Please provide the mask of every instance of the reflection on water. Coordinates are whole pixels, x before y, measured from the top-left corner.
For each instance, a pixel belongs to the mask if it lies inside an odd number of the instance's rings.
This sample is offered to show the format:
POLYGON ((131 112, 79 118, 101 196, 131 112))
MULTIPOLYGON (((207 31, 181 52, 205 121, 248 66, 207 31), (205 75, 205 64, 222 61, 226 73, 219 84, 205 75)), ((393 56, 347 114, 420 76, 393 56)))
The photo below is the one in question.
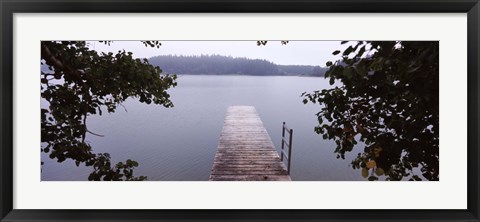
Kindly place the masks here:
MULTIPOLYGON (((348 153, 345 160, 337 159, 334 153, 335 144, 331 141, 323 141, 322 137, 314 133, 313 128, 317 123, 315 114, 319 111, 318 104, 302 104, 301 92, 307 92, 329 87, 328 81, 321 78, 310 77, 248 76, 197 76, 181 75, 178 80, 179 86, 170 91, 175 108, 166 109, 160 106, 142 104, 132 99, 124 103, 126 110, 120 106, 115 113, 88 117, 88 130, 106 136, 98 137, 89 134, 87 138, 95 152, 109 152, 113 163, 130 159, 136 160, 140 165, 135 170, 135 174, 148 176, 149 181, 207 181, 210 172, 227 107, 233 105, 249 105, 255 107, 276 147, 280 149, 282 122, 285 121, 294 131, 291 176, 294 181, 319 181, 364 180, 358 171, 352 169, 349 164, 359 151, 348 153)), ((42 159, 45 163, 42 168, 42 180, 87 180, 90 168, 78 167, 70 160, 59 164, 42 154, 42 159)), ((355 149, 361 150, 362 146, 355 149)))

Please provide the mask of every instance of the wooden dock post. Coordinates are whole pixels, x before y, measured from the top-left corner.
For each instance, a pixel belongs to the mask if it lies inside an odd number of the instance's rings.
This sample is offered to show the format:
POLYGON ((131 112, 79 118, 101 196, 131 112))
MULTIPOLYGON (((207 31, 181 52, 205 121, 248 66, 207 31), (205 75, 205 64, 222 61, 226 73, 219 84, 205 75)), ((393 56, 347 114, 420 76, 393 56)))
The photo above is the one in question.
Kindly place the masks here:
POLYGON ((211 181, 290 181, 291 179, 285 166, 281 160, 261 120, 253 106, 230 106, 228 108, 214 161, 209 179, 211 181))

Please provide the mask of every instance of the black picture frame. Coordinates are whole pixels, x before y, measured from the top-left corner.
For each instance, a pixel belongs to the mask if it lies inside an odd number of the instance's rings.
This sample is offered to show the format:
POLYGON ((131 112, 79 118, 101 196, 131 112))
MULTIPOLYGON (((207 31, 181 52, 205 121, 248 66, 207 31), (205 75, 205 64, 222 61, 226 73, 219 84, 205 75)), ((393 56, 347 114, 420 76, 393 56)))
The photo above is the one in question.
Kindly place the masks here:
POLYGON ((0 169, 0 221, 170 221, 339 221, 480 221, 479 210, 479 164, 480 156, 478 151, 479 137, 478 127, 479 123, 478 113, 479 109, 479 48, 479 21, 480 7, 479 0, 338 0, 334 1, 328 0, 197 0, 87 0, 83 1, 49 0, 0 0, 1 20, 1 57, 0 66, 2 71, 0 75, 1 91, 0 102, 1 106, 0 133, 1 148, 0 153, 1 160, 0 169), (13 140, 13 112, 13 13, 82 13, 80 12, 97 13, 151 13, 155 12, 168 13, 246 13, 305 13, 309 12, 328 13, 467 13, 468 33, 468 144, 468 209, 464 210, 271 210, 31 210, 13 209, 13 140))

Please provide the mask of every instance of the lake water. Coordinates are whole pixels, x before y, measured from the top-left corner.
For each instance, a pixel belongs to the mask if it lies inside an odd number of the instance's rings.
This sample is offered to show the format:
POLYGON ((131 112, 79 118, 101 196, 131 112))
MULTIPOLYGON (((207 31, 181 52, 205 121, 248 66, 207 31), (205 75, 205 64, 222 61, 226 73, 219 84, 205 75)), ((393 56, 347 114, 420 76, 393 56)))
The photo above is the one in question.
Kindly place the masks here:
MULTIPOLYGON (((346 160, 336 158, 334 141, 324 141, 321 136, 313 132, 317 122, 315 114, 321 109, 318 104, 303 104, 300 94, 330 87, 327 80, 316 77, 244 76, 206 76, 180 75, 177 88, 169 90, 175 107, 166 109, 162 106, 144 104, 132 99, 124 103, 126 110, 119 106, 113 114, 105 113, 101 116, 90 116, 87 123, 89 130, 106 137, 99 137, 89 134, 87 138, 95 152, 109 152, 113 163, 130 159, 137 161, 140 166, 134 170, 135 175, 145 175, 152 181, 204 181, 208 180, 227 107, 234 105, 247 105, 255 107, 276 147, 280 149, 282 122, 286 122, 294 131, 292 155, 291 176, 294 181, 340 181, 363 180, 359 170, 352 170, 350 163, 359 151, 354 151, 346 155, 346 160)), ((77 167, 71 160, 59 164, 42 153, 42 159, 45 163, 42 167, 42 181, 57 180, 64 181, 73 180, 86 180, 91 170, 83 166, 77 167)), ((362 146, 355 149, 362 150, 362 146)))

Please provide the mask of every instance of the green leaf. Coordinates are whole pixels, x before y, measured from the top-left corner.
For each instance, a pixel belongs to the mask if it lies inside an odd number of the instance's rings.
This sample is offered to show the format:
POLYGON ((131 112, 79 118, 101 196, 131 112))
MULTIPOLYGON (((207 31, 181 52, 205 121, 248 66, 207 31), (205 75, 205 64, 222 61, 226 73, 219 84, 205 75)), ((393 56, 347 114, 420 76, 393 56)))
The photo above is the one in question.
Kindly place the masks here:
POLYGON ((331 54, 336 55, 338 54, 342 51, 337 50, 335 51, 331 54))
POLYGON ((362 46, 357 55, 359 57, 361 57, 362 56, 366 49, 364 45, 363 48, 362 46))
POLYGON ((367 168, 362 168, 361 172, 362 176, 362 177, 367 178, 369 174, 369 173, 367 168))
POLYGON ((335 81, 336 80, 332 77, 331 79, 330 77, 329 84, 332 85, 333 85, 335 81))
POLYGON ((332 65, 334 64, 330 61, 329 61, 325 63, 327 64, 326 65, 327 67, 332 65))
POLYGON ((355 49, 351 46, 349 46, 343 53, 344 56, 347 56, 355 49))
POLYGON ((381 176, 385 174, 383 173, 385 173, 383 169, 378 167, 377 169, 376 167, 375 173, 377 176, 381 176))

